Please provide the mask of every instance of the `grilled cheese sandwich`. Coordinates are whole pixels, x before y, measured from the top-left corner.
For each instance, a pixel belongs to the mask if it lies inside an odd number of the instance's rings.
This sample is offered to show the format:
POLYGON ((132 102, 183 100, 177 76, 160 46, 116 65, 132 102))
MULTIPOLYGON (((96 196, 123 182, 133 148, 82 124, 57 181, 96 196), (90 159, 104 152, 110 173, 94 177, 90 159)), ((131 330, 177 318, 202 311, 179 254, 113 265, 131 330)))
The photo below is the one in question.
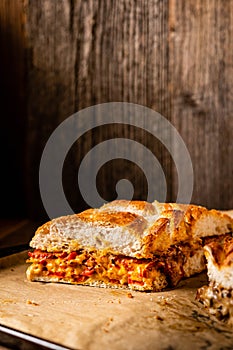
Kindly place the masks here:
POLYGON ((210 211, 205 208, 193 205, 163 204, 156 201, 152 203, 141 201, 121 201, 110 202, 98 209, 89 209, 79 214, 57 218, 45 224, 38 229, 29 245, 36 250, 29 252, 28 262, 31 264, 27 271, 28 280, 38 281, 61 282, 97 286, 124 288, 136 290, 143 290, 160 291, 167 287, 175 287, 183 277, 188 277, 205 269, 203 246, 207 240, 219 240, 224 235, 232 232, 233 220, 226 215, 214 210, 210 211))

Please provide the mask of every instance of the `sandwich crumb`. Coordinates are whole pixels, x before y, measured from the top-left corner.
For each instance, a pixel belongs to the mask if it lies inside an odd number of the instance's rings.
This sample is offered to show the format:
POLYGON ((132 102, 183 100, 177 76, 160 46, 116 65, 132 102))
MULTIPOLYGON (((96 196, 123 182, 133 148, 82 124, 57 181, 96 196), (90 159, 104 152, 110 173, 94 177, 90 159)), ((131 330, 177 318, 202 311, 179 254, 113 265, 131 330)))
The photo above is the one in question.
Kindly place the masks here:
POLYGON ((108 300, 107 303, 114 303, 114 301, 112 300, 108 300))
POLYGON ((169 305, 168 301, 166 300, 162 300, 160 303, 161 306, 164 306, 169 305))
POLYGON ((112 321, 113 321, 113 317, 109 317, 107 323, 106 321, 106 326, 109 326, 112 321))
POLYGON ((1 302, 5 304, 6 303, 16 303, 16 301, 12 299, 4 299, 0 301, 1 302))
POLYGON ((39 304, 34 301, 32 301, 28 299, 26 302, 29 306, 30 305, 39 306, 39 304))
POLYGON ((131 294, 133 293, 128 292, 127 295, 128 298, 133 298, 135 297, 131 294))
POLYGON ((156 314, 155 318, 160 321, 163 321, 164 320, 161 316, 157 315, 156 314))
POLYGON ((104 332, 108 333, 109 331, 109 329, 108 328, 113 320, 113 317, 109 317, 102 329, 104 332))

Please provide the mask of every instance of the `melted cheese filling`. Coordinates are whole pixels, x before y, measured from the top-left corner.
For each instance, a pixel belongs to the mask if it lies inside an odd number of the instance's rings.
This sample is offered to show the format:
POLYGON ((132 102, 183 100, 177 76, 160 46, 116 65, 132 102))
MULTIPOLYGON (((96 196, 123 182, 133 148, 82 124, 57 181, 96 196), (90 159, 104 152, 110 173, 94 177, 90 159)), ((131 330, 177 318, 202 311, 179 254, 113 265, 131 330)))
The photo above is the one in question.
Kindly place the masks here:
MULTIPOLYGON (((115 255, 107 251, 88 251, 82 250, 70 252, 48 252, 37 249, 29 253, 30 258, 27 261, 33 264, 27 269, 27 275, 29 280, 59 281, 77 284, 93 284, 96 282, 102 282, 107 284, 127 286, 133 289, 150 290, 159 291, 167 287, 176 286, 183 277, 188 277, 205 269, 204 257, 202 248, 203 242, 199 240, 193 242, 187 242, 171 247, 162 256, 156 256, 152 259, 147 259, 143 258, 139 259, 120 255, 115 255)), ((212 237, 213 241, 221 238, 219 237, 212 237)))
POLYGON ((97 281, 109 284, 118 284, 124 286, 135 286, 135 289, 140 289, 140 285, 144 290, 163 290, 168 284, 166 277, 163 272, 164 268, 164 264, 156 260, 131 258, 123 256, 117 256, 110 254, 103 254, 96 252, 88 252, 84 251, 80 252, 62 253, 48 253, 37 250, 29 254, 30 258, 26 261, 32 263, 27 272, 29 280, 37 280, 41 277, 49 278, 50 281, 55 280, 61 280, 64 282, 78 284, 89 284, 93 281, 97 281))

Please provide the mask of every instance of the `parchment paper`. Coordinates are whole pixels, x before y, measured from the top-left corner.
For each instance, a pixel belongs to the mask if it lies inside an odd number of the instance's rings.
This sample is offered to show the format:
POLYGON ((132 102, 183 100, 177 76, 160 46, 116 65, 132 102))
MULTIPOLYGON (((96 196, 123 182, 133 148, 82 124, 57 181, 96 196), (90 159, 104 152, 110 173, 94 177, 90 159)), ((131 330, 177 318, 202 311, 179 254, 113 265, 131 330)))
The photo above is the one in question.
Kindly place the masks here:
POLYGON ((136 350, 163 349, 161 350, 184 349, 233 349, 233 330, 229 328, 208 314, 201 304, 195 301, 196 289, 207 282, 205 274, 182 281, 176 289, 158 293, 129 292, 125 290, 109 289, 63 284, 49 284, 38 282, 30 282, 26 280, 25 271, 27 267, 24 261, 27 254, 23 253, 9 258, 0 259, 0 323, 75 349, 92 350, 99 349, 128 350, 132 349, 136 350))

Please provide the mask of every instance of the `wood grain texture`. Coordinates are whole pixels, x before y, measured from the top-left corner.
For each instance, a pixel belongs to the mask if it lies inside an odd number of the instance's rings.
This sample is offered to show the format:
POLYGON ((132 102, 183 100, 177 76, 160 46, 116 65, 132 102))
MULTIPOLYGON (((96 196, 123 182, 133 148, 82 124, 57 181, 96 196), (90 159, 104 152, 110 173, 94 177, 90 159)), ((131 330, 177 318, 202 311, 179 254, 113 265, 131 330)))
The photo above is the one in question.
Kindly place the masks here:
POLYGON ((16 219, 12 220, 13 219, 4 220, 0 219, 0 255, 9 247, 13 248, 17 246, 22 244, 27 245, 28 243, 31 239, 34 234, 35 230, 38 228, 41 223, 42 222, 34 222, 30 220, 27 219, 23 220, 16 219))
MULTIPOLYGON (((28 72, 29 80, 29 97, 28 101, 29 117, 29 136, 28 147, 30 169, 29 184, 30 202, 39 204, 39 198, 37 178, 39 161, 43 149, 50 134, 59 123, 73 113, 91 105, 107 102, 132 102, 153 108, 169 118, 168 83, 167 37, 168 33, 168 1, 138 1, 134 2, 118 1, 47 1, 28 1, 27 32, 30 52, 28 72)), ((77 174, 80 163, 87 152, 102 141, 118 137, 130 138, 142 143, 152 151, 161 163, 168 180, 168 197, 171 196, 171 165, 169 153, 158 141, 144 131, 125 125, 109 125, 88 132, 72 147, 65 162, 63 183, 66 195, 75 211, 81 211, 86 205, 77 187, 77 174)), ((110 201, 116 197, 115 185, 119 179, 126 178, 132 181, 135 189, 134 198, 147 199, 147 184, 144 173, 135 165, 125 160, 111 161, 102 168, 98 177, 98 189, 103 198, 110 201)), ((91 165, 89 171, 93 171, 91 165)))
POLYGON ((1 0, 0 5, 0 85, 1 127, 0 149, 1 147, 1 173, 0 177, 1 181, 1 215, 18 217, 25 214, 26 208, 24 173, 25 169, 24 152, 26 132, 27 116, 26 110, 25 79, 26 68, 24 59, 25 39, 23 27, 25 22, 24 7, 23 0, 15 1, 1 0))
MULTIPOLYGON (((227 209, 233 207, 232 192, 233 111, 232 72, 233 45, 231 40, 233 28, 232 20, 233 0, 136 0, 132 1, 82 0, 23 0, 18 2, 17 8, 6 1, 1 13, 9 11, 8 18, 17 18, 17 25, 10 28, 17 33, 20 27, 21 33, 20 47, 13 41, 3 43, 6 48, 12 47, 15 53, 18 48, 21 58, 18 64, 17 56, 12 55, 16 72, 22 77, 23 84, 15 88, 15 94, 26 91, 26 98, 20 98, 23 107, 19 112, 19 120, 24 120, 21 132, 25 132, 26 144, 23 152, 16 156, 20 176, 26 181, 26 203, 29 217, 40 218, 45 215, 39 194, 38 175, 40 159, 45 145, 53 130, 70 115, 86 107, 105 102, 130 102, 143 105, 159 112, 173 123, 183 138, 191 156, 194 169, 195 180, 192 201, 206 206, 227 209)), ((143 130, 124 125, 110 125, 86 132, 70 149, 65 162, 63 176, 64 191, 74 211, 79 211, 87 207, 79 192, 77 177, 79 166, 84 156, 96 145, 105 140, 118 137, 130 138, 141 143, 151 150, 161 164, 167 179, 167 201, 176 200, 177 190, 177 173, 169 152, 158 140, 143 130)), ((116 196, 115 185, 119 179, 128 178, 135 186, 134 198, 146 199, 147 193, 147 182, 144 174, 137 166, 127 161, 121 159, 109 162, 101 168, 97 178, 97 186, 100 194, 107 200, 112 200, 116 196)), ((5 25, 1 33, 2 38, 8 38, 5 25)), ((9 73, 10 71, 6 54, 5 64, 9 73)))
POLYGON ((233 148, 233 60, 233 44, 232 40, 233 32, 233 1, 203 0, 192 0, 186 1, 170 0, 170 44, 169 48, 171 85, 171 93, 172 109, 171 120, 182 136, 190 152, 194 169, 195 183, 192 201, 206 206, 225 209, 233 207, 232 185, 233 175, 233 164, 232 160, 233 148))

